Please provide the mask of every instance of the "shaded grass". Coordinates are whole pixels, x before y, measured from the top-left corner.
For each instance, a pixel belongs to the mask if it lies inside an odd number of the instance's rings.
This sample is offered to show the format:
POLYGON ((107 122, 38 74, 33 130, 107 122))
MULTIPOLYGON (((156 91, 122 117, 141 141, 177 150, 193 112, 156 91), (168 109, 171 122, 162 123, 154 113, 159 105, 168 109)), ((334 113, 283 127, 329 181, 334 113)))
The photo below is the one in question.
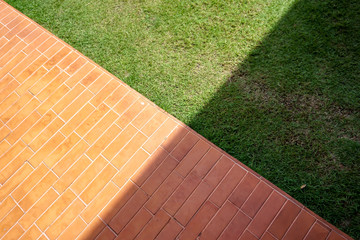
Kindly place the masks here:
POLYGON ((8 0, 8 2, 92 59, 223 149, 258 172, 330 222, 355 238, 360 238, 360 206, 359 171, 360 149, 360 58, 360 3, 356 1, 275 0, 209 1, 176 1, 62 0, 8 0), (302 184, 308 185, 303 189, 299 189, 302 184))

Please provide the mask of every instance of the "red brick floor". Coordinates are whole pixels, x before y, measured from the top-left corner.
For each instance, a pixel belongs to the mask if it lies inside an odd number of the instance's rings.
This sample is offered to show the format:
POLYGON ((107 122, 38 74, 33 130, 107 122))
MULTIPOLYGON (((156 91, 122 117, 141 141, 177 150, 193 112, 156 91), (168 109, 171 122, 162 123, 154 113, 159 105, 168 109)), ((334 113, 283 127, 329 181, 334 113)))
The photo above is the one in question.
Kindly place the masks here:
POLYGON ((0 238, 5 239, 216 239, 351 239, 349 237, 319 217, 269 182, 209 142, 162 110, 118 79, 14 9, 0 0, 0 207, 0 238))

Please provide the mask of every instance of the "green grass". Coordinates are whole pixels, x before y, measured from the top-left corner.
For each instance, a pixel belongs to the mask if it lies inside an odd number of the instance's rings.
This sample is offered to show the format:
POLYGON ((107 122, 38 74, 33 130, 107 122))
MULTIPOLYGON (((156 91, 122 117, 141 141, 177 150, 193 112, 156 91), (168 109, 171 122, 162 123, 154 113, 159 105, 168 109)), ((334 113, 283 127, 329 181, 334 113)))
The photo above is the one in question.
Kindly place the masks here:
POLYGON ((164 109, 186 123, 214 143, 268 179, 324 218, 356 239, 360 239, 360 167, 360 2, 353 0, 269 0, 213 1, 187 0, 175 1, 143 0, 131 1, 109 0, 6 0, 11 4, 140 92, 164 109), (299 189, 302 184, 306 184, 305 189, 299 189))

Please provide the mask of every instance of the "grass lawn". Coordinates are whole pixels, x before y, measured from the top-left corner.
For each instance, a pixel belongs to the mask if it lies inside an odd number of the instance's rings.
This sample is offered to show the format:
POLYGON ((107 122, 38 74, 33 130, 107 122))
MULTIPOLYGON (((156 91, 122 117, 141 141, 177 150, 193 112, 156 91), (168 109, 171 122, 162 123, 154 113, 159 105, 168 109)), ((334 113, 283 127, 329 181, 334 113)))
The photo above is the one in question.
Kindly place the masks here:
POLYGON ((360 62, 360 1, 352 0, 211 0, 207 1, 193 0, 128 0, 5 0, 12 5, 89 57, 164 109, 184 122, 211 141, 268 179, 324 218, 356 239, 360 239, 360 62))

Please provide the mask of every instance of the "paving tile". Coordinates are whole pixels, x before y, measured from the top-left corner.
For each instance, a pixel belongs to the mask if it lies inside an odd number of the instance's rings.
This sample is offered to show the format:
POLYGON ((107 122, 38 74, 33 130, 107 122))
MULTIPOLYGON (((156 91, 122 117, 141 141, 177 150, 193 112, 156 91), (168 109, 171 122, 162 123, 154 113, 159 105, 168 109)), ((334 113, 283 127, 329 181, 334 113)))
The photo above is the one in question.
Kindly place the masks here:
POLYGON ((77 59, 64 70, 69 74, 72 75, 77 71, 85 64, 87 63, 87 62, 84 57, 81 56, 77 59))
POLYGON ((17 206, 15 206, 9 213, 7 216, 0 221, 0 237, 2 238, 9 230, 12 226, 16 224, 17 220, 23 215, 23 211, 17 206))
POLYGON ((7 198, 0 203, 1 212, 0 213, 0 219, 4 219, 2 218, 7 215, 16 204, 14 200, 9 196, 7 198))
POLYGON ((171 153, 171 155, 177 159, 179 161, 181 161, 185 156, 199 140, 199 137, 194 134, 195 133, 189 132, 176 146, 171 153))
POLYGON ((276 240, 276 238, 274 236, 267 232, 265 232, 265 233, 261 238, 261 240, 276 240))
POLYGON ((156 149, 167 137, 176 126, 177 124, 172 119, 168 118, 156 131, 156 132, 151 135, 151 136, 144 145, 143 148, 150 153, 153 153, 156 149))
MULTIPOLYGON (((41 115, 40 114, 36 112, 32 112, 29 116, 27 116, 13 132, 6 138, 9 143, 13 144, 21 138, 24 133, 28 131, 28 129, 36 123, 41 117, 41 115)), ((1 140, 1 136, 0 138, 1 140)))
POLYGON ((24 232, 24 231, 20 225, 19 224, 15 224, 6 234, 7 235, 4 235, 3 239, 19 239, 20 237, 24 232))
POLYGON ((95 66, 92 64, 88 62, 87 62, 82 66, 79 65, 82 63, 76 62, 74 64, 69 66, 69 68, 67 72, 70 74, 74 74, 72 73, 75 72, 75 68, 80 68, 79 70, 66 81, 66 84, 71 87, 73 87, 91 71, 95 66))
MULTIPOLYGON (((107 81, 103 81, 103 79, 99 79, 106 83, 107 82, 108 82, 94 97, 94 98, 89 102, 96 107, 102 103, 120 84, 115 80, 107 81)), ((92 88, 94 92, 97 92, 96 89, 95 85, 93 88, 92 88)))
POLYGON ((222 157, 215 165, 204 179, 204 181, 208 184, 213 188, 215 188, 220 182, 232 167, 233 166, 233 162, 228 158, 226 157, 222 157))
POLYGON ((259 238, 257 238, 250 232, 246 230, 241 236, 239 239, 240 240, 256 240, 259 238))
POLYGON ((105 227, 101 233, 96 237, 96 240, 111 240, 115 239, 116 235, 115 234, 109 227, 105 227))

